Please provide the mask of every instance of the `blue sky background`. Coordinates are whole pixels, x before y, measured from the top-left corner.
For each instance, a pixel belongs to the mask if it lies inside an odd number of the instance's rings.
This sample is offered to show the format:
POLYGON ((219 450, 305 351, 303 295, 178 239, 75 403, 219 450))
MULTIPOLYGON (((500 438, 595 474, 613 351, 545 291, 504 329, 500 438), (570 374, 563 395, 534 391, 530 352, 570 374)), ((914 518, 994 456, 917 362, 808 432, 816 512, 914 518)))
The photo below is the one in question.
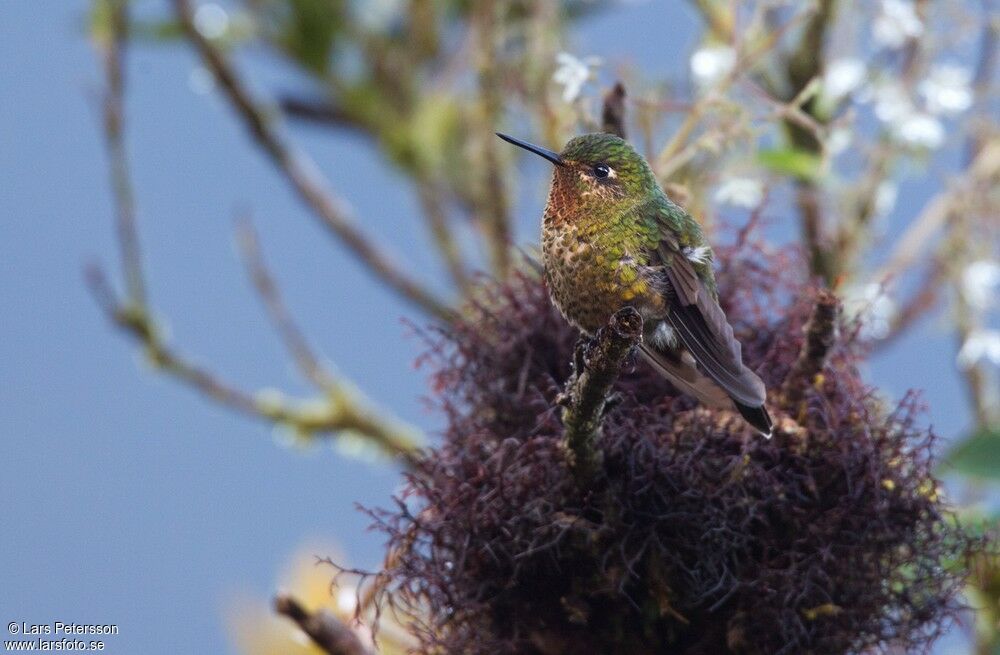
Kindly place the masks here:
MULTIPOLYGON (((0 10, 0 248, 0 504, 0 620, 117 623, 122 634, 107 640, 112 653, 232 652, 222 619, 230 597, 243 591, 267 599, 288 556, 305 540, 337 540, 356 565, 377 565, 382 542, 353 504, 384 504, 399 478, 389 467, 361 464, 321 446, 304 452, 277 446, 270 428, 208 403, 142 365, 133 346, 106 323, 85 290, 80 270, 90 260, 116 265, 111 201, 99 125, 100 71, 83 31, 87 3, 80 0, 8 0, 0 10)), ((152 304, 167 323, 176 346, 249 390, 264 386, 304 390, 261 312, 233 247, 233 218, 248 209, 260 229, 262 245, 290 305, 323 353, 372 397, 409 421, 432 430, 438 420, 421 402, 426 376, 411 365, 421 346, 400 322, 409 310, 375 284, 307 214, 260 155, 219 97, 193 94, 187 83, 195 58, 179 47, 138 47, 129 62, 129 136, 152 304)), ((299 126, 292 133, 314 156, 369 228, 429 278, 438 277, 406 186, 360 139, 299 126)), ((696 36, 694 18, 682 3, 630 3, 581 25, 573 38, 578 55, 602 55, 610 66, 636 63, 650 79, 685 70, 696 36)), ((959 434, 970 421, 953 361, 952 345, 938 323, 929 319, 873 362, 868 377, 897 398, 909 387, 923 388, 931 408, 929 419, 946 438, 959 434)), ((519 240, 534 241, 546 180, 542 166, 525 161, 519 240)), ((896 218, 909 216, 934 189, 916 182, 902 185, 896 218)))

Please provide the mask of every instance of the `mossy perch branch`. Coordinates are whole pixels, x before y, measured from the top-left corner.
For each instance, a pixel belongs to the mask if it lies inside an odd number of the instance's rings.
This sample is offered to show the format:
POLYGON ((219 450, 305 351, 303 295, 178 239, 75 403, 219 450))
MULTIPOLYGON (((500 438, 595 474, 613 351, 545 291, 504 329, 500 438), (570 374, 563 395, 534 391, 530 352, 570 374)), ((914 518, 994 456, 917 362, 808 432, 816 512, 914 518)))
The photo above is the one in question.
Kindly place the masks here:
POLYGON ((371 651, 365 647, 353 630, 327 611, 321 610, 314 612, 307 611, 296 599, 286 595, 277 595, 274 600, 275 612, 293 621, 322 651, 331 655, 371 655, 371 651))
POLYGON ((613 315, 607 325, 599 330, 593 338, 583 346, 581 364, 567 382, 563 398, 564 408, 562 416, 564 427, 564 442, 569 454, 571 464, 580 480, 588 479, 595 471, 600 461, 600 454, 594 449, 594 442, 600 431, 601 422, 611 388, 618 376, 627 355, 640 341, 642 333, 642 320, 637 310, 628 306, 613 315))
POLYGON ((840 305, 836 296, 830 291, 822 290, 817 297, 809 319, 805 327, 806 337, 798 356, 783 384, 783 391, 789 407, 796 407, 803 401, 805 390, 814 384, 817 375, 821 373, 836 336, 836 323, 840 305))

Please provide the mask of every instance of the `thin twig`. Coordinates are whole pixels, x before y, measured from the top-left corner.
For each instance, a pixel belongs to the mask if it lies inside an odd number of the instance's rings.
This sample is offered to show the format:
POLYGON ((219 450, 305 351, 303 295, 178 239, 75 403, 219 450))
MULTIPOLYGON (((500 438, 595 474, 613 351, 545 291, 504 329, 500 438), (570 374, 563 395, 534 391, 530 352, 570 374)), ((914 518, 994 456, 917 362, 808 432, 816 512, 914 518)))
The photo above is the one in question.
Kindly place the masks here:
POLYGON ((434 241, 436 247, 446 265, 452 280, 464 297, 468 297, 472 292, 473 283, 462 257, 461 250, 455 237, 442 197, 441 189, 429 181, 420 178, 417 182, 417 192, 423 215, 434 241))
POLYGON ((894 316, 887 336, 874 342, 871 346, 876 350, 883 350, 888 346, 893 343, 922 317, 935 307, 945 285, 948 271, 946 266, 942 264, 943 253, 937 253, 931 259, 916 289, 905 302, 901 304, 894 316))
POLYGON ((895 153, 887 142, 877 144, 866 171, 859 179, 855 213, 844 220, 838 228, 834 244, 836 251, 843 253, 842 258, 841 271, 850 268, 857 258, 858 245, 868 234, 872 221, 876 216, 879 192, 892 170, 892 165, 895 153))
POLYGON ((420 439, 416 430, 365 408, 362 400, 342 382, 327 390, 321 401, 298 401, 261 393, 250 393, 224 380, 216 374, 198 365, 166 344, 145 307, 124 304, 119 301, 99 268, 90 267, 86 275, 92 294, 110 321, 141 343, 151 364, 208 398, 246 415, 288 427, 300 433, 334 435, 350 431, 371 441, 389 455, 408 465, 413 461, 420 439))
POLYGON ((642 334, 642 318, 634 308, 626 307, 612 316, 607 326, 600 329, 589 343, 583 344, 582 368, 576 371, 567 383, 563 396, 564 409, 562 416, 564 427, 564 442, 569 453, 571 464, 581 482, 586 482, 594 474, 600 461, 600 454, 594 449, 594 442, 599 432, 609 393, 620 372, 627 355, 640 341, 642 334))
POLYGON ((617 82, 613 88, 604 96, 602 111, 602 131, 616 135, 623 139, 626 139, 626 117, 625 100, 626 94, 625 87, 621 82, 617 82))
POLYGON ((1000 173, 1000 140, 992 140, 983 145, 965 172, 947 189, 934 196, 924 207, 920 214, 913 220, 905 233, 897 241, 892 253, 872 278, 878 282, 885 282, 896 278, 913 264, 920 257, 929 241, 946 222, 952 210, 966 200, 970 191, 979 184, 995 179, 1000 173))
POLYGON ((153 323, 145 307, 121 302, 115 295, 100 268, 93 266, 86 270, 86 279, 93 296, 110 321, 135 338, 144 346, 147 357, 151 363, 210 398, 240 412, 251 414, 260 414, 253 396, 223 381, 215 375, 179 355, 163 343, 159 330, 153 323))
POLYGON ((195 28, 190 0, 173 0, 179 22, 207 68, 211 70, 222 89, 256 141, 303 200, 330 230, 372 273, 405 298, 431 315, 449 323, 454 317, 453 309, 428 289, 400 269, 394 258, 378 247, 360 231, 346 204, 336 196, 312 159, 295 149, 274 127, 268 114, 257 102, 226 56, 195 28))
POLYGON ((509 203, 505 186, 497 140, 493 136, 493 131, 499 123, 503 110, 502 86, 499 73, 498 46, 502 24, 498 15, 504 5, 487 0, 477 3, 474 15, 477 30, 476 51, 476 65, 478 70, 479 118, 479 146, 478 153, 482 201, 477 209, 484 223, 485 230, 493 272, 500 279, 505 278, 510 268, 511 225, 509 203))
MULTIPOLYGON (((999 53, 998 42, 1000 35, 1000 20, 996 14, 993 0, 982 0, 982 31, 976 67, 972 83, 974 94, 974 106, 983 107, 989 100, 999 53)), ((976 157, 983 140, 980 135, 970 134, 966 142, 964 157, 967 164, 976 157)))
MULTIPOLYGON (((793 51, 787 57, 785 72, 791 104, 820 127, 824 121, 816 114, 817 94, 809 92, 819 90, 817 80, 823 72, 823 55, 826 36, 830 30, 837 7, 835 0, 818 0, 815 11, 809 18, 793 51)), ((809 253, 810 272, 828 285, 833 285, 850 253, 840 253, 832 250, 827 241, 827 221, 818 186, 813 179, 798 178, 796 182, 796 204, 799 210, 801 231, 809 253)), ((794 149, 820 156, 823 148, 822 132, 787 114, 784 118, 785 130, 794 149)))
POLYGON ((109 33, 101 45, 107 84, 103 105, 104 131, 106 145, 110 161, 110 173, 116 209, 116 225, 122 272, 125 281, 128 301, 131 305, 140 306, 145 304, 146 293, 142 270, 140 245, 136 224, 136 211, 134 193, 129 173, 129 167, 124 135, 125 51, 127 45, 129 20, 127 0, 104 0, 108 8, 110 18, 109 33))
POLYGON ((711 0, 692 0, 692 3, 702 16, 713 35, 721 41, 727 42, 731 40, 734 26, 734 17, 736 5, 728 2, 718 2, 711 0))
MULTIPOLYGON (((968 398, 977 427, 988 426, 996 417, 992 415, 996 411, 995 394, 989 391, 989 379, 983 369, 976 361, 959 366, 968 391, 968 398)), ((960 271, 952 276, 952 286, 954 298, 953 308, 956 340, 956 351, 960 352, 963 347, 977 328, 978 318, 974 309, 966 297, 962 284, 962 276, 960 271)), ((953 218, 954 227, 950 235, 950 252, 969 252, 968 222, 957 214, 953 218)))
POLYGON ((332 655, 372 655, 372 651, 366 648, 353 630, 326 610, 308 611, 295 599, 287 595, 277 595, 274 600, 274 609, 276 613, 291 620, 325 653, 332 655))
MULTIPOLYGON (((148 305, 138 235, 135 220, 136 208, 125 144, 124 117, 122 111, 125 87, 123 70, 127 20, 125 0, 107 0, 110 20, 104 39, 97 42, 104 60, 108 86, 105 96, 104 132, 110 155, 112 189, 118 223, 118 234, 122 256, 123 275, 126 281, 126 296, 120 299, 98 266, 90 266, 85 272, 88 285, 96 302, 111 322, 136 339, 142 345, 149 360, 154 366, 203 395, 241 413, 271 422, 286 425, 301 433, 324 434, 352 431, 362 435, 391 455, 409 463, 417 447, 417 431, 370 411, 346 383, 330 381, 325 387, 320 407, 313 401, 303 402, 280 400, 245 391, 177 352, 166 343, 148 305)), ((291 322, 287 320, 282 329, 286 341, 298 339, 296 355, 304 360, 312 356, 291 322)), ((258 283, 264 286, 270 285, 270 310, 277 309, 279 317, 287 316, 261 264, 258 283)))
MULTIPOLYGON (((778 44, 786 33, 814 14, 816 10, 810 6, 795 15, 779 28, 768 32, 758 42, 741 53, 732 69, 725 75, 695 103, 671 138, 655 158, 654 169, 661 180, 669 179, 669 175, 665 171, 673 172, 677 169, 672 160, 682 152, 689 139, 700 124, 703 117, 710 107, 721 102, 723 95, 735 81, 757 64, 758 60, 778 44)), ((755 16, 754 23, 759 19, 755 16)))
MULTIPOLYGON (((320 401, 292 401, 247 392, 191 361, 167 345, 148 305, 136 221, 135 199, 126 154, 124 120, 124 51, 128 27, 127 4, 124 0, 106 0, 108 23, 96 41, 104 62, 107 79, 104 107, 104 133, 109 152, 113 197, 115 203, 123 273, 126 283, 126 296, 120 299, 98 266, 88 267, 86 279, 96 301, 109 320, 141 343, 150 362, 157 368, 209 398, 241 413, 287 426, 301 434, 329 434, 351 431, 362 435, 391 455, 409 463, 416 448, 417 431, 370 411, 350 386, 341 381, 325 380, 324 394, 320 401)), ((297 339, 296 355, 301 365, 311 355, 291 322, 282 320, 282 330, 287 343, 297 339)), ((284 308, 272 292, 269 305, 281 317, 284 308)), ((271 283, 262 267, 257 271, 259 288, 271 283)))
MULTIPOLYGON (((983 108, 989 102, 998 52, 998 35, 1000 24, 996 17, 992 0, 982 0, 983 28, 978 59, 973 80, 974 106, 983 108)), ((963 367, 963 373, 969 392, 969 399, 977 424, 981 428, 1000 421, 1000 405, 996 401, 996 387, 991 388, 990 379, 982 367, 974 363, 963 367)), ((965 289, 961 286, 962 273, 954 275, 955 317, 958 353, 972 335, 978 317, 967 299, 965 289)), ((969 134, 965 145, 964 160, 971 169, 989 147, 997 148, 1000 144, 994 135, 991 142, 987 131, 969 134)), ((966 260, 971 250, 967 233, 969 220, 967 215, 956 212, 951 220, 958 224, 952 236, 956 251, 966 260)), ((993 177, 999 172, 994 169, 993 177)))
POLYGON ((261 253, 256 232, 249 218, 239 220, 237 227, 237 241, 252 282, 284 344, 304 376, 319 388, 328 390, 335 385, 333 377, 324 367, 289 312, 277 285, 266 264, 261 253))
POLYGON ((370 127, 364 122, 359 120, 357 116, 342 109, 325 100, 315 100, 292 96, 284 96, 279 99, 279 105, 285 114, 294 118, 318 123, 353 129, 365 134, 370 134, 370 127))

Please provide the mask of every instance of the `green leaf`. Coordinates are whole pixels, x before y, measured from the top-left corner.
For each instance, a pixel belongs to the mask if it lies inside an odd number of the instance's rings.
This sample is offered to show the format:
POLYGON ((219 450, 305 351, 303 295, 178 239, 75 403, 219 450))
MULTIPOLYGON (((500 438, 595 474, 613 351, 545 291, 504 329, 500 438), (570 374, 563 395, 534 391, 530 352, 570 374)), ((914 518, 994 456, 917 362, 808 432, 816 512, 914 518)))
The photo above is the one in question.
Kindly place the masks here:
POLYGON ((761 165, 775 172, 804 180, 813 180, 818 177, 821 165, 821 158, 813 153, 790 148, 780 149, 763 150, 758 153, 757 158, 761 165))
POLYGON ((947 467, 965 475, 1000 481, 1000 426, 987 426, 967 437, 951 449, 946 458, 947 467))
POLYGON ((347 10, 344 0, 288 0, 289 15, 284 35, 285 45, 293 57, 308 69, 316 73, 325 73, 329 66, 329 61, 337 36, 344 30, 347 10))

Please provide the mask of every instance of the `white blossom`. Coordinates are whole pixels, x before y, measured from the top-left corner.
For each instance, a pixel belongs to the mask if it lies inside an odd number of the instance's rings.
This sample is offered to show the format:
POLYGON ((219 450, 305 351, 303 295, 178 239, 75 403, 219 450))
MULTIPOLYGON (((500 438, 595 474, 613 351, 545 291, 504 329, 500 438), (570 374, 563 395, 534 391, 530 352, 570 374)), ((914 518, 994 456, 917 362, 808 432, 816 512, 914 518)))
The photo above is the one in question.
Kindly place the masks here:
POLYGON ((935 116, 916 107, 906 88, 901 83, 894 81, 887 81, 874 86, 869 97, 863 98, 874 100, 874 112, 879 121, 887 125, 892 136, 908 146, 929 149, 936 149, 942 145, 946 136, 944 126, 935 116))
POLYGON ((982 311, 997 303, 997 298, 1000 293, 1000 264, 990 260, 978 260, 968 265, 964 270, 962 276, 962 293, 966 301, 976 309, 982 311))
POLYGON ((847 313, 857 319, 860 323, 859 336, 865 340, 879 340, 888 336, 897 311, 896 303, 887 294, 883 285, 876 283, 871 283, 861 287, 845 292, 844 308, 847 313))
POLYGON ((1000 330, 981 329, 972 331, 965 340, 957 356, 957 361, 960 367, 967 369, 971 368, 981 361, 985 361, 1000 365, 1000 330))
POLYGON ((225 9, 216 3, 209 2, 201 5, 196 9, 193 18, 193 23, 196 29, 201 35, 207 39, 216 39, 221 37, 225 34, 229 27, 229 16, 225 9))
POLYGON ((553 81, 563 86, 563 92, 562 97, 565 102, 570 103, 574 102, 579 96, 583 86, 592 76, 591 69, 601 64, 601 59, 596 57, 588 57, 582 60, 567 52, 559 52, 556 57, 558 67, 553 75, 553 81))
POLYGON ((873 38, 878 45, 893 49, 897 49, 903 46, 910 39, 919 37, 924 32, 924 25, 917 13, 912 0, 882 0, 879 14, 874 21, 872 30, 873 38))
POLYGON ((879 84, 873 89, 874 111, 877 118, 884 123, 893 124, 910 115, 916 111, 912 101, 903 85, 894 81, 879 84))
POLYGON ((731 72, 736 62, 736 53, 733 48, 726 46, 704 46, 695 51, 692 55, 690 61, 690 68, 695 84, 701 88, 710 87, 731 72))
POLYGON ((845 58, 831 61, 823 77, 823 88, 825 93, 830 99, 837 101, 847 96, 857 89, 864 80, 867 72, 865 65, 860 59, 852 58, 845 58))
POLYGON ((895 207, 898 196, 898 187, 896 183, 890 180, 884 180, 877 187, 874 197, 874 212, 876 216, 883 217, 891 213, 895 207))
POLYGON ((969 70, 960 66, 949 64, 939 64, 931 68, 927 78, 920 83, 918 89, 925 100, 927 110, 934 114, 953 115, 963 112, 971 107, 973 100, 973 94, 971 86, 972 77, 969 70))
POLYGON ((909 145, 929 149, 935 149, 941 146, 945 139, 945 130, 940 121, 932 115, 921 112, 916 112, 902 118, 900 122, 895 126, 894 133, 898 139, 909 145))
POLYGON ((850 147, 853 138, 850 130, 842 127, 837 127, 832 130, 827 141, 827 148, 830 154, 835 156, 844 152, 850 147))
POLYGON ((763 199, 764 195, 763 185, 759 180, 748 178, 735 177, 727 180, 717 189, 714 195, 715 201, 720 204, 726 204, 739 207, 752 208, 759 206, 763 199))

